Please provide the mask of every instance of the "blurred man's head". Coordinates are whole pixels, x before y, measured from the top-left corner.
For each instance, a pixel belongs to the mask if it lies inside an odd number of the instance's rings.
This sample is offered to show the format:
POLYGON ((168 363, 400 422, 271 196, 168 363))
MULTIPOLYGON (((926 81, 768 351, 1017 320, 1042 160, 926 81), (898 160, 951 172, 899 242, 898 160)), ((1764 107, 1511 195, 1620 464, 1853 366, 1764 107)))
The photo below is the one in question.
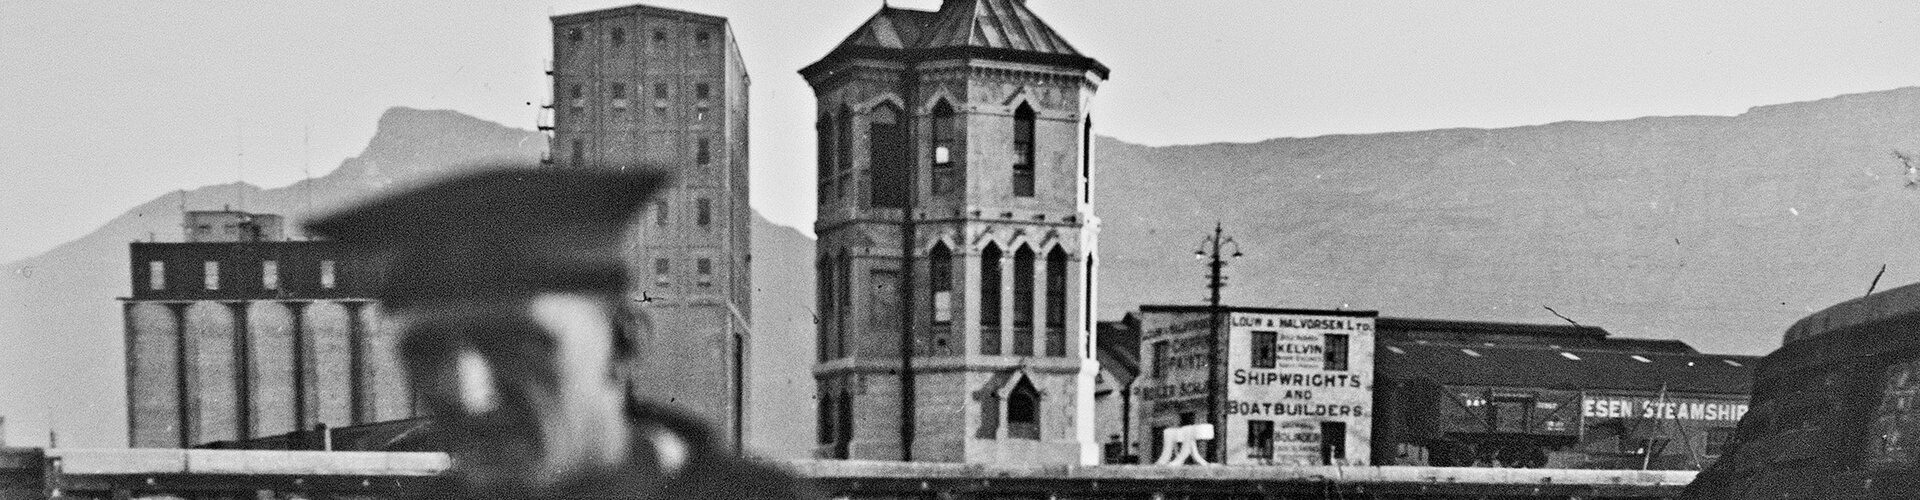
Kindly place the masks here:
POLYGON ((626 462, 636 441, 626 423, 624 383, 617 370, 629 353, 625 328, 645 322, 629 320, 625 303, 626 269, 620 246, 628 220, 662 181, 657 176, 609 171, 494 170, 425 187, 351 209, 310 225, 312 232, 338 240, 364 244, 385 264, 380 294, 391 323, 402 332, 400 350, 416 394, 446 432, 456 476, 469 486, 495 492, 541 492, 592 473, 610 471, 626 462))

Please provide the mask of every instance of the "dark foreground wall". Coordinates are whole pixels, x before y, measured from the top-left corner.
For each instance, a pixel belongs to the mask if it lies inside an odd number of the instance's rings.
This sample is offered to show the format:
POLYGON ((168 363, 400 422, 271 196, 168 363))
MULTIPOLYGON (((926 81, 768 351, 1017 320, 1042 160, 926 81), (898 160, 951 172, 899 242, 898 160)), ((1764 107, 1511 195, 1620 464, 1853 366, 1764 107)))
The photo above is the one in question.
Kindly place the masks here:
POLYGON ((1920 285, 1910 285, 1836 305, 1796 322, 1787 332, 1784 346, 1764 358, 1756 371, 1752 408, 1739 423, 1730 452, 1692 484, 1686 497, 1711 500, 1776 499, 1920 498, 1920 285))

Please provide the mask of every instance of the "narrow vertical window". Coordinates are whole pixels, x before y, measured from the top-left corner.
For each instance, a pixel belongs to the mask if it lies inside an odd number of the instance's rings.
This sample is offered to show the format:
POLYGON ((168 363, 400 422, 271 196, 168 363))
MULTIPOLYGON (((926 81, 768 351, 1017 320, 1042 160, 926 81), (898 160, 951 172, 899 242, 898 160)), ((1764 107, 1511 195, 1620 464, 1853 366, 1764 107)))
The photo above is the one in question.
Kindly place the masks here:
POLYGON ((585 152, 584 141, 581 139, 573 139, 571 142, 571 166, 576 167, 584 166, 585 160, 585 152))
MULTIPOLYGON (((1091 332, 1095 324, 1094 320, 1095 264, 1095 255, 1091 252, 1086 255, 1083 277, 1084 286, 1081 301, 1082 299, 1083 330, 1091 332)), ((1089 359, 1094 358, 1093 350, 1097 342, 1083 341, 1083 357, 1089 359)))
POLYGON ((1015 196, 1028 197, 1034 196, 1035 188, 1035 111, 1027 104, 1023 102, 1014 115, 1013 145, 1015 156, 1015 163, 1013 167, 1013 188, 1015 196))
POLYGON ((1022 378, 1010 393, 1007 400, 1007 419, 1008 437, 1015 439, 1039 440, 1041 434, 1039 410, 1041 395, 1028 379, 1022 378))
POLYGON ((981 332, 981 353, 988 355, 999 355, 1001 351, 1000 331, 1001 327, 1001 294, 1002 278, 1001 265, 1002 253, 996 245, 990 243, 981 253, 980 266, 981 270, 980 291, 980 309, 979 313, 981 332))
POLYGON ((956 154, 958 122, 953 108, 943 100, 936 104, 932 111, 931 121, 932 153, 933 166, 930 182, 933 194, 946 194, 954 192, 958 186, 958 178, 956 154))
POLYGON ((944 325, 952 321, 952 269, 951 254, 944 243, 939 243, 929 252, 928 265, 928 281, 931 292, 932 319, 935 324, 944 325))
POLYGON ((586 105, 585 90, 584 86, 580 84, 571 84, 569 93, 570 99, 569 106, 572 112, 577 116, 584 111, 586 105))
POLYGON ((324 260, 319 263, 320 271, 319 284, 322 289, 331 289, 336 287, 336 268, 335 261, 329 260, 324 260))
POLYGON ((625 83, 614 82, 609 85, 610 106, 617 112, 623 111, 628 107, 627 92, 627 87, 625 83))
POLYGON ((279 289, 279 267, 277 261, 271 260, 262 261, 262 288, 266 290, 275 290, 279 289))
POLYGON ((626 40, 624 29, 619 27, 610 28, 609 35, 609 40, 611 45, 615 47, 623 46, 626 40))
POLYGON ((655 201, 654 212, 655 222, 657 226, 666 226, 669 221, 669 204, 666 200, 655 201))
POLYGON ((832 457, 842 459, 849 458, 850 454, 849 445, 855 433, 855 419, 853 413, 853 406, 852 395, 843 389, 836 401, 835 415, 836 421, 834 426, 836 442, 831 453, 832 457))
POLYGON ((851 327, 852 307, 852 288, 851 277, 853 273, 852 258, 844 252, 840 255, 836 269, 835 284, 838 294, 838 303, 836 309, 838 314, 836 336, 837 357, 846 357, 849 350, 847 343, 847 338, 851 327))
POLYGON ((840 110, 835 125, 835 168, 840 173, 836 183, 836 197, 844 199, 848 193, 848 186, 851 180, 852 120, 853 114, 850 108, 843 105, 840 110))
POLYGON ((821 312, 819 323, 817 343, 817 357, 822 363, 831 359, 830 354, 835 351, 831 334, 837 326, 837 318, 835 305, 837 297, 834 288, 835 271, 832 257, 824 255, 817 256, 816 269, 817 294, 816 301, 821 312))
POLYGON ((164 261, 149 261, 149 278, 148 282, 150 290, 164 290, 166 287, 166 267, 164 261))
POLYGON ((1275 368, 1277 364, 1277 349, 1278 333, 1274 331, 1251 331, 1250 344, 1251 364, 1252 368, 1264 368, 1268 369, 1275 368))
POLYGON ((1014 339, 1013 354, 1019 356, 1030 356, 1035 353, 1033 329, 1035 282, 1035 258, 1033 250, 1022 244, 1015 252, 1013 264, 1013 309, 1014 339))
POLYGON ((869 114, 868 146, 869 159, 867 173, 868 177, 866 199, 870 206, 892 208, 906 207, 907 191, 907 177, 910 159, 905 128, 901 124, 902 113, 898 108, 889 103, 876 106, 869 114))
POLYGON ((1348 357, 1349 349, 1349 336, 1345 334, 1325 334, 1324 363, 1324 369, 1330 371, 1345 371, 1349 369, 1348 357))
POLYGON ((204 288, 207 290, 220 290, 220 266, 218 261, 204 261, 203 268, 204 288))
POLYGON ((829 390, 821 389, 816 392, 816 417, 817 445, 827 445, 833 442, 833 426, 832 411, 835 406, 833 394, 829 390))
POLYGON ((816 159, 818 174, 818 182, 823 183, 830 182, 832 169, 831 116, 827 115, 820 118, 816 123, 816 159))
POLYGON ((700 258, 696 260, 696 273, 702 275, 708 275, 712 274, 712 262, 710 258, 700 258))
POLYGON ((708 165, 711 161, 711 155, 710 140, 707 138, 699 138, 696 142, 696 164, 701 165, 708 165))
POLYGON ((1048 253, 1045 270, 1046 280, 1045 302, 1046 355, 1062 357, 1066 356, 1066 334, 1065 322, 1067 315, 1067 256, 1061 248, 1057 246, 1048 253))
POLYGON ((711 200, 706 198, 699 198, 697 201, 696 223, 701 226, 706 226, 710 225, 712 221, 711 200))
POLYGON ((1093 190, 1093 185, 1091 181, 1091 171, 1092 159, 1091 152, 1093 145, 1093 137, 1091 133, 1093 122, 1089 116, 1084 119, 1081 140, 1081 161, 1082 167, 1080 179, 1082 184, 1083 202, 1090 203, 1093 190))

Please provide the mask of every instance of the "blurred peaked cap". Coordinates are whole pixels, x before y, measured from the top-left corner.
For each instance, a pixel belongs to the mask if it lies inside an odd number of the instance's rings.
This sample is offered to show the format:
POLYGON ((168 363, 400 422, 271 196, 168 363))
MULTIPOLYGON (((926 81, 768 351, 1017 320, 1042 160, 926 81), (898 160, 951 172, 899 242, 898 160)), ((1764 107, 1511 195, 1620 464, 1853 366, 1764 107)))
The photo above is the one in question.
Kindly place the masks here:
POLYGON ((547 291, 573 291, 621 294, 627 283, 622 247, 626 229, 642 205, 669 182, 666 175, 655 169, 539 169, 519 167, 488 169, 377 199, 308 223, 308 232, 333 240, 361 245, 381 264, 383 280, 377 293, 389 309, 444 299, 508 297, 547 291))

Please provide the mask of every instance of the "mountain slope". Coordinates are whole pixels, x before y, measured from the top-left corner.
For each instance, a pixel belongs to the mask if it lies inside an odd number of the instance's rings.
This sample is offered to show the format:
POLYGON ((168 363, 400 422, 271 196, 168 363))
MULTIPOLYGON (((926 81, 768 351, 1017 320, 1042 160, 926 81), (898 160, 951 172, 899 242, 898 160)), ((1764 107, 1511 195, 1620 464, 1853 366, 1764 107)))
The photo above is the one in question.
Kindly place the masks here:
POLYGON ((749 391, 748 447, 766 457, 798 459, 811 457, 815 434, 812 413, 815 395, 812 367, 815 341, 813 239, 792 228, 776 225, 754 212, 751 231, 753 323, 749 391))
POLYGON ((0 285, 0 318, 0 366, 0 414, 8 417, 15 443, 42 443, 48 420, 61 435, 61 446, 122 447, 126 442, 124 344, 121 311, 114 299, 129 294, 127 243, 138 240, 180 241, 181 210, 235 209, 289 215, 289 229, 295 229, 304 215, 320 213, 392 185, 417 182, 470 166, 501 162, 529 163, 546 148, 541 134, 509 128, 454 112, 392 108, 382 115, 375 137, 360 155, 347 160, 326 176, 271 190, 243 184, 211 186, 164 195, 130 210, 87 235, 37 256, 7 264, 0 285))
POLYGON ((1736 117, 1659 117, 1596 123, 1572 122, 1492 130, 1462 129, 1271 140, 1257 143, 1145 147, 1104 138, 1098 145, 1097 213, 1103 220, 1100 316, 1113 318, 1142 303, 1201 303, 1205 266, 1191 258, 1198 240, 1219 219, 1248 255, 1231 263, 1227 302, 1243 305, 1375 309, 1391 316, 1558 323, 1546 307, 1620 335, 1684 339, 1705 351, 1756 354, 1772 349, 1788 324, 1810 311, 1863 293, 1881 264, 1889 265, 1881 287, 1920 279, 1920 233, 1911 221, 1920 205, 1920 190, 1904 189, 1904 172, 1891 150, 1920 151, 1920 89, 1911 88, 1756 108, 1736 117))

